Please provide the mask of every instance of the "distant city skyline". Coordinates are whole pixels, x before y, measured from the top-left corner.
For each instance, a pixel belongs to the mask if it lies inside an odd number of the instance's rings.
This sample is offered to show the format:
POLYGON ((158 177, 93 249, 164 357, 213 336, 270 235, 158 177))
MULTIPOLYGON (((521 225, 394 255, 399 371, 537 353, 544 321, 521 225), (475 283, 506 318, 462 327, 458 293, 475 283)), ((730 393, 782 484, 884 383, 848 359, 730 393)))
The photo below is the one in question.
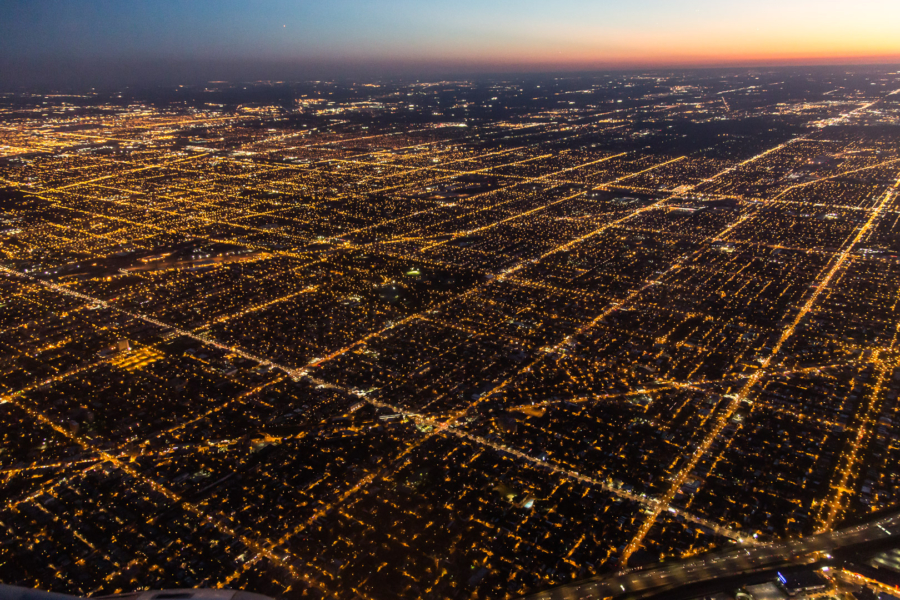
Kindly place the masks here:
POLYGON ((161 81, 199 81, 209 78, 238 79, 347 76, 388 76, 432 73, 577 70, 640 68, 867 63, 900 63, 900 39, 895 30, 900 20, 900 3, 888 0, 818 0, 764 0, 749 2, 637 0, 633 2, 562 0, 550 3, 504 0, 485 3, 473 0, 364 2, 360 0, 239 2, 230 0, 180 2, 171 0, 93 1, 49 0, 45 2, 7 1, 0 4, 0 81, 4 84, 161 81))

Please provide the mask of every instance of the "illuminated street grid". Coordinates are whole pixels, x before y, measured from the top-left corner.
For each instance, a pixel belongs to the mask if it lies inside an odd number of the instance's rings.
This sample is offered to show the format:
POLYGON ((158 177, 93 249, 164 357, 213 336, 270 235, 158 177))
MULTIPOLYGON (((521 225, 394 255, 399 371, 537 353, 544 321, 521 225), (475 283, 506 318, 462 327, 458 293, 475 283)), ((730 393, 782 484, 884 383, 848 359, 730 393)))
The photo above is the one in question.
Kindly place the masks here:
POLYGON ((900 503, 900 318, 900 101, 898 72, 820 72, 630 75, 498 83, 448 82, 360 86, 319 82, 292 88, 271 83, 175 90, 167 102, 108 94, 0 97, 0 486, 0 581, 80 594, 196 586, 230 586, 282 597, 505 598, 640 564, 833 529, 843 520, 900 503), (271 89, 291 90, 290 102, 253 99, 271 89))

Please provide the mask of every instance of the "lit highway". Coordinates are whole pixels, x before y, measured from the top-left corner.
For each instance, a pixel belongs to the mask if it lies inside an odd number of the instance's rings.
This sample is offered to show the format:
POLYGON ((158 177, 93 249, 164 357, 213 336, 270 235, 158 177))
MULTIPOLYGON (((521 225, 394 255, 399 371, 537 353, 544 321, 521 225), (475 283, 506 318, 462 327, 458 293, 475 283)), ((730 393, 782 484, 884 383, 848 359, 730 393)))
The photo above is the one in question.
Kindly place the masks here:
POLYGON ((893 515, 862 525, 815 535, 800 539, 753 548, 742 547, 722 552, 708 554, 696 559, 661 566, 627 570, 619 574, 579 582, 525 597, 529 600, 591 600, 622 597, 636 598, 658 594, 694 583, 706 582, 721 578, 744 575, 777 567, 814 562, 823 556, 842 547, 885 539, 900 534, 900 515, 893 515))

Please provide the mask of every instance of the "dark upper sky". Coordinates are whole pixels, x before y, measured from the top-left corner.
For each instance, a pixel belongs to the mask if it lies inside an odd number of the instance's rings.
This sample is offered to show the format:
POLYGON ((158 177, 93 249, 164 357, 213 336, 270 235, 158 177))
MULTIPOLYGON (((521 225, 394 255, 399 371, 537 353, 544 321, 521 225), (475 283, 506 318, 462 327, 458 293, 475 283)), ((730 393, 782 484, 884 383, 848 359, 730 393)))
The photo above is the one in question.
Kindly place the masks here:
POLYGON ((167 81, 219 79, 299 78, 309 76, 366 75, 441 72, 615 68, 620 67, 900 61, 900 1, 896 0, 585 0, 37 0, 0 0, 0 80, 3 84, 167 81))

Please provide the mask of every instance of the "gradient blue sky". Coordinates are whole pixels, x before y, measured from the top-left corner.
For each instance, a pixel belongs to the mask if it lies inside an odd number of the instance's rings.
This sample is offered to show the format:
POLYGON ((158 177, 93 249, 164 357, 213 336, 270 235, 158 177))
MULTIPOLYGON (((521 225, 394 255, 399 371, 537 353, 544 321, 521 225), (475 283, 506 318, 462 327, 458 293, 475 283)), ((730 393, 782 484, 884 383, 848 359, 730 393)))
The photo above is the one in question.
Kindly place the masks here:
POLYGON ((866 61, 877 62, 900 61, 900 0, 760 0, 739 2, 723 0, 551 0, 384 0, 0 0, 0 55, 5 65, 104 64, 223 63, 340 66, 440 66, 445 68, 522 69, 866 61))

